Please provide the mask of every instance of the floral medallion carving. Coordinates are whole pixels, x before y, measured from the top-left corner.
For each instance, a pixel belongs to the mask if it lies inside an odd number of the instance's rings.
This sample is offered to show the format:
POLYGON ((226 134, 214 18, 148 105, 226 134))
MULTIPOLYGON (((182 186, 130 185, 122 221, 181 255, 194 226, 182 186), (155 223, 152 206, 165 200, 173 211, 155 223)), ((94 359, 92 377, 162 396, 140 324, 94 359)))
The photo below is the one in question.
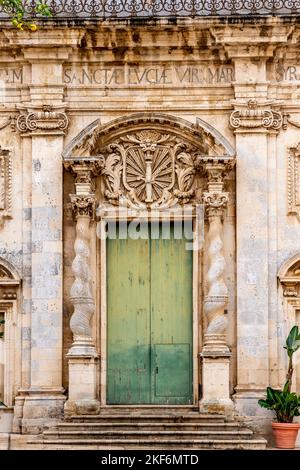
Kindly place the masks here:
POLYGON ((184 143, 176 136, 150 129, 139 131, 119 137, 115 142, 108 145, 102 151, 105 158, 105 163, 102 173, 104 175, 106 184, 105 197, 112 204, 141 209, 170 207, 178 203, 186 203, 194 196, 193 186, 197 160, 197 148, 188 143, 184 143))

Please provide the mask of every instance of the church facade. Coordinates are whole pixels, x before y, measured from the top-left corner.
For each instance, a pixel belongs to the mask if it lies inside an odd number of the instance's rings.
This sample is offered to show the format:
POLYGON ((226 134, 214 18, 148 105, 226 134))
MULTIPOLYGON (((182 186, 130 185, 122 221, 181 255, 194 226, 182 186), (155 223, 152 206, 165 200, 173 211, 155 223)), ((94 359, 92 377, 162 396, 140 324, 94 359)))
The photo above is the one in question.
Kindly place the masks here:
MULTIPOLYGON (((1 25, 0 189, 0 331, 0 402, 0 445, 18 448, 30 436, 42 433, 45 427, 75 416, 97 416, 118 409, 136 413, 140 410, 180 412, 192 410, 205 415, 221 415, 230 421, 242 421, 263 435, 268 432, 271 416, 257 406, 268 385, 279 388, 284 384, 286 370, 285 337, 294 324, 300 325, 300 97, 299 20, 294 11, 230 14, 226 10, 205 15, 164 11, 157 18, 139 11, 108 14, 106 18, 81 16, 75 12, 41 21, 36 32, 16 31, 3 16, 1 25)), ((296 363, 294 388, 300 393, 300 366, 296 363)))

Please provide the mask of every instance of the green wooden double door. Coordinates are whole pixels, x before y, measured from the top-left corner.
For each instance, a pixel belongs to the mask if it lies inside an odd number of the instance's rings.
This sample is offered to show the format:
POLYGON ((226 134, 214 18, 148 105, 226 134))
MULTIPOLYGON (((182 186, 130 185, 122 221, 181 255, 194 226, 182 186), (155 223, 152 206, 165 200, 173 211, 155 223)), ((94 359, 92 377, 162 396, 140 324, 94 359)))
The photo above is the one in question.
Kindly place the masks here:
MULTIPOLYGON (((192 251, 187 250, 187 240, 183 237, 179 240, 174 234, 174 225, 170 230, 170 236, 164 239, 162 235, 162 225, 160 224, 155 238, 151 237, 150 225, 144 226, 143 235, 148 230, 148 238, 141 239, 121 238, 119 225, 116 239, 107 239, 107 404, 189 404, 193 402, 192 307, 192 251)), ((121 236, 124 237, 124 225, 121 236)))

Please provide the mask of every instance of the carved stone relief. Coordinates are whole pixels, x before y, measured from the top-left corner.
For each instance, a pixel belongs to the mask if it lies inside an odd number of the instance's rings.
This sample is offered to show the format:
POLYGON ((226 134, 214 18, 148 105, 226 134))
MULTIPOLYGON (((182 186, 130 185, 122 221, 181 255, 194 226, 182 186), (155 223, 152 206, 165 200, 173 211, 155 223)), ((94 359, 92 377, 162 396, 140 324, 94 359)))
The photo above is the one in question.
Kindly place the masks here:
POLYGON ((68 126, 69 122, 66 113, 59 109, 55 109, 50 106, 43 106, 42 108, 34 111, 27 111, 19 115, 17 119, 16 124, 18 130, 23 133, 30 132, 45 132, 51 133, 62 132, 66 130, 68 126))
POLYGON ((257 129, 262 128, 269 129, 278 130, 282 127, 283 121, 282 113, 279 111, 273 109, 269 103, 258 103, 255 99, 251 99, 246 103, 235 103, 236 110, 231 113, 230 118, 230 126, 234 129, 257 129))
POLYGON ((290 148, 290 151, 288 157, 288 215, 296 215, 300 222, 300 144, 297 145, 299 146, 290 148))
POLYGON ((5 218, 11 218, 11 208, 12 186, 12 175, 11 158, 9 150, 2 150, 0 146, 0 226, 2 226, 5 218))
POLYGON ((193 186, 197 163, 197 149, 193 145, 183 142, 176 136, 154 130, 143 130, 120 137, 114 142, 101 149, 106 161, 102 173, 104 175, 106 188, 105 197, 110 204, 140 209, 168 208, 178 203, 187 203, 195 195, 193 186))

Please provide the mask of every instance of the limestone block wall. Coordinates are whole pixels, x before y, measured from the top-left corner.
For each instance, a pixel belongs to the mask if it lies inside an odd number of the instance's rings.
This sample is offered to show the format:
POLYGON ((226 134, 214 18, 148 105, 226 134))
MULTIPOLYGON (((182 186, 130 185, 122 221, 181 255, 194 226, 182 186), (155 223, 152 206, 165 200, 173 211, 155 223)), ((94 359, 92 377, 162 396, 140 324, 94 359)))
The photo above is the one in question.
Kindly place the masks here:
MULTIPOLYGON (((73 308, 68 295, 74 279, 71 267, 74 256, 75 225, 69 197, 74 191, 74 177, 63 170, 61 153, 74 138, 97 118, 102 125, 133 113, 161 113, 184 119, 196 126, 199 119, 219 132, 236 150, 236 171, 231 172, 224 183, 231 197, 224 220, 224 251, 227 269, 225 279, 229 290, 228 317, 228 342, 232 352, 230 372, 230 389, 235 395, 237 409, 248 416, 258 413, 257 401, 266 385, 280 386, 284 379, 286 360, 282 346, 291 322, 277 276, 280 266, 300 250, 300 214, 298 160, 296 149, 300 141, 300 64, 297 51, 300 26, 296 19, 284 22, 277 18, 266 18, 255 24, 246 23, 227 25, 218 20, 185 20, 172 25, 165 22, 155 25, 133 26, 125 23, 70 27, 41 28, 34 34, 4 28, 0 30, 1 60, 0 152, 7 149, 11 163, 11 190, 6 176, 0 179, 1 191, 10 196, 0 203, 0 256, 10 262, 21 274, 22 284, 18 292, 17 325, 21 340, 21 354, 16 356, 16 374, 13 379, 17 405, 15 430, 39 430, 50 408, 53 417, 61 416, 68 383, 66 354, 73 342, 69 324, 73 308)), ((91 232, 92 286, 96 307, 92 328, 98 352, 100 349, 100 257, 99 242, 95 230, 91 232)), ((202 276, 201 296, 206 294, 207 249, 201 255, 202 276)), ((103 182, 99 176, 96 182, 96 197, 101 200, 103 182)), ((206 182, 199 178, 201 192, 206 182)))

